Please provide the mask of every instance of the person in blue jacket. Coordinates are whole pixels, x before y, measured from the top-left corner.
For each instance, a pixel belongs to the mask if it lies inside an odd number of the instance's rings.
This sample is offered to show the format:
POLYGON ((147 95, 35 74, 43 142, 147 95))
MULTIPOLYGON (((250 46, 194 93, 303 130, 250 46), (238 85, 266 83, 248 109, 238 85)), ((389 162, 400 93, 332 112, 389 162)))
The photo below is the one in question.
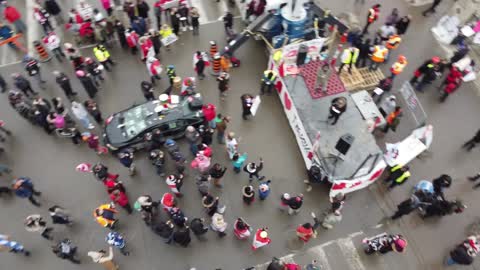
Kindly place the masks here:
POLYGON ((270 193, 270 186, 271 180, 266 180, 268 181, 262 181, 259 185, 258 189, 258 193, 260 200, 265 200, 268 196, 270 193))
POLYGON ((12 190, 14 191, 15 195, 21 198, 28 198, 30 202, 34 205, 38 207, 41 205, 34 197, 35 196, 40 196, 41 192, 35 190, 32 182, 30 178, 26 177, 20 177, 16 179, 15 179, 12 184, 12 190))

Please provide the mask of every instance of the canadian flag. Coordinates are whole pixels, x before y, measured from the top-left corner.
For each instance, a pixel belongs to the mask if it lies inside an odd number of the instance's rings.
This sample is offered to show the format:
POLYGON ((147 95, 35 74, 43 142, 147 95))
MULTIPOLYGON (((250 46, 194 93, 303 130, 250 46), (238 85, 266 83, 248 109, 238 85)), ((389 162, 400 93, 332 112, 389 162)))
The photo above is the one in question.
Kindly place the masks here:
POLYGON ((81 172, 92 172, 92 164, 88 163, 82 163, 76 166, 76 171, 81 172))
POLYGON ((272 239, 268 238, 268 234, 266 230, 263 228, 259 229, 258 229, 254 237, 252 245, 252 249, 255 250, 264 246, 268 245, 271 241, 271 240, 272 239))

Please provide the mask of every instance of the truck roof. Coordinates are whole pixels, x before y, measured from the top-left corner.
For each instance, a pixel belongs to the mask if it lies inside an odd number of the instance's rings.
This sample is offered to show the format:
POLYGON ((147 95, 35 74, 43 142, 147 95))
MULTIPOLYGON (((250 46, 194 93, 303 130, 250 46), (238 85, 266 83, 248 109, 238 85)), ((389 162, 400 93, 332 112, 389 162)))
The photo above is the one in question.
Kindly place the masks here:
POLYGON ((364 162, 369 155, 373 155, 382 154, 381 150, 372 134, 368 131, 367 126, 360 112, 357 108, 349 93, 345 92, 316 99, 312 98, 302 77, 284 76, 285 83, 288 87, 288 91, 300 117, 311 142, 314 143, 318 131, 320 133, 319 147, 316 154, 323 168, 330 176, 331 180, 338 179, 349 179, 364 162), (347 100, 347 110, 340 117, 335 126, 327 123, 331 102, 334 98, 344 96, 347 100), (334 148, 340 137, 348 133, 352 135, 355 139, 346 155, 342 156, 344 160, 334 158, 339 152, 334 148))

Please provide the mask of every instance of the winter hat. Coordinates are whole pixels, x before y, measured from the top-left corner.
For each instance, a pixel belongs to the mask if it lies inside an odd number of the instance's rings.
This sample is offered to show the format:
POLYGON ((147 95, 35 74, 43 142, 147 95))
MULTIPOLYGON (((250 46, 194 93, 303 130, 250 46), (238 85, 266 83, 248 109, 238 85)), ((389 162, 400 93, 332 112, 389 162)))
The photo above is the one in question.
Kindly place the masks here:
POLYGON ((283 199, 288 200, 291 198, 290 194, 286 193, 285 192, 282 196, 283 199))
POLYGON ((266 230, 263 230, 261 231, 259 237, 264 239, 268 237, 268 234, 266 230))
POLYGON ((85 72, 82 70, 78 70, 74 73, 79 77, 84 77, 85 76, 85 72))

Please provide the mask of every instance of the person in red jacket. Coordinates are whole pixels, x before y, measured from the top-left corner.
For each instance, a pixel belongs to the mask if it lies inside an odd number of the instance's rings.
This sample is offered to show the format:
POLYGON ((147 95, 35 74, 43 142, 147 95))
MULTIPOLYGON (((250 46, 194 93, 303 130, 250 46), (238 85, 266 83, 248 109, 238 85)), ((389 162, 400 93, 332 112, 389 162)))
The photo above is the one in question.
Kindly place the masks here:
POLYGON ((216 108, 213 104, 209 103, 210 104, 203 105, 202 109, 205 119, 209 124, 209 126, 213 129, 217 128, 216 127, 216 124, 215 119, 217 114, 216 113, 216 108))
POLYGON ((462 80, 463 74, 459 71, 457 67, 453 66, 452 67, 450 71, 442 85, 446 85, 445 86, 442 93, 440 97, 440 102, 444 102, 450 94, 457 90, 460 86, 462 82, 462 80))
POLYGON ((132 54, 136 54, 137 50, 137 46, 139 39, 139 37, 137 33, 132 29, 127 29, 125 33, 125 35, 128 47, 132 49, 131 50, 132 54))
POLYGON ((377 20, 379 16, 381 4, 376 4, 369 9, 367 18, 367 22, 362 32, 362 34, 364 34, 368 33, 368 30, 369 26, 377 20))
POLYGON ((130 214, 133 212, 132 208, 129 202, 129 200, 125 192, 122 191, 118 189, 116 189, 110 193, 110 198, 114 203, 119 205, 123 208, 130 214))
POLYGON ((19 12, 14 6, 8 5, 7 1, 2 1, 2 5, 4 5, 4 14, 3 12, 4 17, 9 23, 14 24, 17 33, 26 33, 27 29, 25 24, 21 18, 21 14, 19 12))

